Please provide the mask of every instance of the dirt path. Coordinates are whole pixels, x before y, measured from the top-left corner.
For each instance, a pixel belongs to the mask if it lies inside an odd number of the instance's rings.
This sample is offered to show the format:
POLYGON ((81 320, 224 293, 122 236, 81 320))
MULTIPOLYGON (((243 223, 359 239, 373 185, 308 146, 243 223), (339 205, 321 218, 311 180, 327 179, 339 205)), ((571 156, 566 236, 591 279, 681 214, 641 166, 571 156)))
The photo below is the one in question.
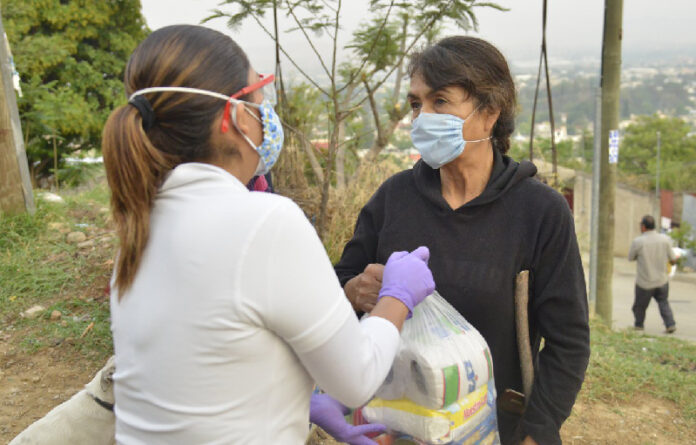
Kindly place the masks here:
POLYGON ((571 416, 564 425, 561 432, 564 444, 579 445, 621 444, 626 445, 663 445, 692 444, 696 443, 696 431, 689 430, 679 414, 675 404, 644 396, 634 398, 629 404, 614 406, 598 401, 593 403, 581 402, 576 403, 571 416))
POLYGON ((81 355, 68 345, 64 344, 43 350, 39 353, 29 354, 11 346, 16 343, 11 337, 2 337, 0 341, 0 443, 7 443, 27 426, 44 415, 55 406, 68 399, 88 382, 101 366, 92 359, 81 355))

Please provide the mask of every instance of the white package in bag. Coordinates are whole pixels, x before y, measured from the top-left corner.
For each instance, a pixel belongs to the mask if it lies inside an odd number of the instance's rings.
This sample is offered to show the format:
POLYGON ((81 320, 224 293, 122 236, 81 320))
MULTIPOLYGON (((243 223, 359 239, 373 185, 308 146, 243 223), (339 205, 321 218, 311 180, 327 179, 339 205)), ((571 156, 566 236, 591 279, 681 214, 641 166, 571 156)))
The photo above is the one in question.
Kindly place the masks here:
POLYGON ((492 430, 497 439, 497 422, 495 418, 495 391, 492 362, 488 345, 478 331, 441 296, 436 291, 414 309, 412 318, 403 324, 401 346, 390 372, 373 399, 363 410, 366 418, 371 422, 383 423, 394 430, 411 435, 428 443, 443 443, 454 442, 476 429, 479 423, 493 424, 492 430))
POLYGON ((392 400, 406 397, 422 406, 432 409, 439 409, 449 405, 466 395, 486 385, 493 376, 492 362, 487 344, 478 331, 470 324, 448 303, 436 291, 413 310, 413 317, 404 323, 400 350, 384 383, 375 396, 387 400, 392 400))

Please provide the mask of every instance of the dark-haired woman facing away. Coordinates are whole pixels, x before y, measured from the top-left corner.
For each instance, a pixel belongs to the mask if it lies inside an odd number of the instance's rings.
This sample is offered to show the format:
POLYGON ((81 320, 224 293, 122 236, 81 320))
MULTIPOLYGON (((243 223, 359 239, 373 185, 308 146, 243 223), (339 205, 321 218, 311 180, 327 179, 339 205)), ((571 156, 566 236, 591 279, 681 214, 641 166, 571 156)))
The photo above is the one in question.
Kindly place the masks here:
POLYGON ((116 441, 121 444, 304 444, 310 418, 346 443, 369 443, 362 434, 375 426, 352 427, 345 423, 340 402, 356 407, 367 401, 385 378, 399 344, 399 330, 408 313, 435 288, 427 264, 427 248, 395 253, 386 266, 381 297, 370 318, 359 322, 345 296, 318 237, 300 209, 289 200, 273 194, 250 192, 245 186, 253 176, 268 173, 282 149, 282 127, 273 108, 272 76, 261 76, 251 68, 244 52, 229 37, 205 27, 178 25, 153 32, 132 54, 124 74, 129 103, 113 111, 103 132, 103 152, 112 198, 113 216, 120 239, 120 249, 112 283, 111 311, 115 356, 116 441), (315 382, 338 402, 326 395, 310 395, 315 382))
POLYGON ((335 269, 355 310, 370 312, 381 283, 383 266, 390 252, 427 244, 431 253, 430 264, 439 292, 482 333, 491 348, 498 399, 498 421, 503 444, 525 443, 560 444, 559 427, 569 415, 584 377, 589 357, 588 311, 583 272, 570 210, 561 195, 533 178, 537 169, 529 162, 518 163, 506 156, 514 126, 515 88, 505 59, 495 47, 479 38, 450 36, 414 55, 409 70, 411 81, 408 96, 413 112, 412 142, 423 158, 410 170, 399 173, 385 182, 361 211, 352 237, 335 269), (530 270, 529 322, 535 368, 533 390, 524 414, 512 413, 505 401, 514 392, 523 392, 514 318, 514 285, 517 272, 530 270))

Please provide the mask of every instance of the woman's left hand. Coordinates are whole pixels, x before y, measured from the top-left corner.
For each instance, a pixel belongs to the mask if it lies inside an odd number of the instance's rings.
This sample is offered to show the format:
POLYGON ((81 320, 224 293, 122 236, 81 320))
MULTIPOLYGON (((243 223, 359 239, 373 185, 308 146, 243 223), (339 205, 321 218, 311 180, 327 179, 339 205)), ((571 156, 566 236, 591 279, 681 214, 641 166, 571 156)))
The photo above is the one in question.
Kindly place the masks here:
POLYGON ((386 431, 386 426, 379 424, 369 424, 354 426, 346 422, 345 416, 350 410, 337 401, 326 394, 313 394, 310 403, 310 421, 320 427, 337 440, 352 445, 377 445, 377 443, 366 436, 366 434, 375 433, 381 433, 386 431))

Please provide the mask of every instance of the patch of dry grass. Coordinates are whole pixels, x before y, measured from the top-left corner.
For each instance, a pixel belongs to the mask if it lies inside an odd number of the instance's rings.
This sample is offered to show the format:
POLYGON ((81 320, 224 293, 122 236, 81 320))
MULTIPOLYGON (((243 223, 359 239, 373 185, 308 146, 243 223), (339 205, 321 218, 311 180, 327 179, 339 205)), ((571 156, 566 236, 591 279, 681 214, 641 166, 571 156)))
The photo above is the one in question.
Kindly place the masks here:
MULTIPOLYGON (((351 239, 359 212, 383 182, 403 168, 389 158, 381 158, 376 162, 363 164, 351 178, 346 188, 338 189, 333 185, 330 189, 327 210, 327 229, 322 241, 333 264, 339 260, 345 245, 351 239)), ((307 179, 309 167, 304 154, 294 147, 286 147, 273 173, 274 186, 277 192, 292 199, 302 208, 309 219, 316 226, 319 217, 321 197, 321 185, 312 183, 307 179)))

